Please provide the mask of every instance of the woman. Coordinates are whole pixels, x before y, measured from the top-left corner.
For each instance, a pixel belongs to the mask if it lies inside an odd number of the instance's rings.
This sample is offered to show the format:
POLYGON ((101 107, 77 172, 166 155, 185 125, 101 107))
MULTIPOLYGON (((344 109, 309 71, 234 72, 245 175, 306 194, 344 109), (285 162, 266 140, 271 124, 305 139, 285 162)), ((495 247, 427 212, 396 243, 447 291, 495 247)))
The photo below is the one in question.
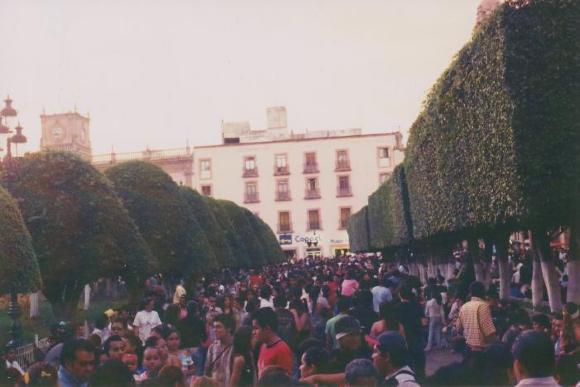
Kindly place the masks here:
POLYGON ((235 331, 233 342, 232 360, 230 386, 252 386, 256 384, 257 378, 257 373, 255 367, 254 359, 252 353, 252 328, 244 326, 242 326, 235 331))
POLYGON ((296 327, 297 335, 297 342, 300 342, 310 336, 311 330, 312 329, 310 317, 307 311, 307 307, 302 301, 298 300, 291 301, 289 306, 290 310, 294 317, 296 327))
POLYGON ((360 287, 358 282, 355 278, 355 274, 354 270, 351 269, 347 271, 346 275, 346 279, 342 282, 341 287, 341 295, 345 297, 352 297, 359 288, 360 287))
POLYGON ((436 291, 433 291, 430 299, 426 304, 425 309, 425 315, 429 320, 429 328, 428 343, 424 351, 430 351, 434 346, 436 347, 441 344, 441 332, 442 328, 445 323, 445 315, 442 304, 442 298, 440 293, 436 291))
POLYGON ((136 315, 133 324, 134 329, 135 333, 141 340, 144 343, 150 335, 152 329, 157 326, 162 324, 158 314, 154 309, 155 305, 155 298, 147 298, 144 303, 143 308, 136 315))
POLYGON ((380 305, 379 310, 379 314, 381 319, 373 324, 370 331, 370 336, 374 338, 378 338, 382 333, 389 331, 393 331, 398 332, 405 338, 405 333, 404 328, 397 318, 397 313, 395 308, 393 302, 385 302, 380 305))
POLYGON ((317 374, 321 374, 328 373, 329 370, 327 368, 330 355, 324 348, 318 347, 311 347, 302 355, 301 360, 301 364, 299 368, 300 372, 301 379, 307 378, 313 375, 317 374))

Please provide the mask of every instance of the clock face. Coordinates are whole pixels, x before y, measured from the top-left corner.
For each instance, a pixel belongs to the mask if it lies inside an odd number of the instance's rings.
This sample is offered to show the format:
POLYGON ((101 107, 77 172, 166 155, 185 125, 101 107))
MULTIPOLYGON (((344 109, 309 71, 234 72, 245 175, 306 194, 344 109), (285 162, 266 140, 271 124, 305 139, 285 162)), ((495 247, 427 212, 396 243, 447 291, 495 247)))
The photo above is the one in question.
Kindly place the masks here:
POLYGON ((52 130, 52 135, 55 137, 59 138, 63 136, 64 132, 62 128, 58 126, 55 126, 52 130))

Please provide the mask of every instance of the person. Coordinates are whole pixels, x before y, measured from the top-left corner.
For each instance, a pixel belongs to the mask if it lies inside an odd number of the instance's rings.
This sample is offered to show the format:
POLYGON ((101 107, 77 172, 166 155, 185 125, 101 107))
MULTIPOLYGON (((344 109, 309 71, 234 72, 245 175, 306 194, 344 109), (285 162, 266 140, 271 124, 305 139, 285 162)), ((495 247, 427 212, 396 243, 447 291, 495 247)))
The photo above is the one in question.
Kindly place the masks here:
POLYGON ((296 340, 297 335, 296 322, 293 313, 289 311, 286 307, 288 302, 286 296, 283 294, 278 294, 274 299, 274 305, 276 314, 278 318, 278 333, 283 340, 289 345, 291 349, 295 350, 297 345, 296 340))
POLYGON ((377 386, 378 374, 372 362, 367 359, 355 359, 346 366, 345 372, 346 386, 349 387, 373 387, 377 386))
POLYGON ((328 372, 328 364, 329 354, 323 347, 314 346, 307 349, 303 354, 301 358, 301 363, 299 369, 301 378, 307 378, 313 375, 318 374, 323 374, 328 372))
POLYGON ((371 289, 371 292, 373 296, 373 309, 375 313, 380 313, 380 305, 386 302, 392 301, 393 297, 390 289, 391 283, 387 276, 384 276, 381 282, 371 289))
POLYGON ((137 313, 133 322, 133 325, 135 333, 141 340, 144 343, 150 335, 153 328, 162 324, 158 314, 154 309, 155 305, 155 298, 149 298, 145 300, 143 309, 137 313))
POLYGON ((371 327, 370 334, 371 338, 377 338, 382 333, 388 331, 398 331, 405 338, 404 329, 397 316, 396 311, 396 305, 392 302, 385 302, 380 305, 380 320, 375 322, 371 327))
POLYGON ((264 369, 264 371, 258 381, 257 386, 260 387, 291 387, 295 385, 294 381, 291 378, 286 372, 285 368, 278 366, 269 366, 264 369))
POLYGON ((277 315, 272 308, 259 308, 253 315, 253 334, 256 340, 262 343, 260 347, 258 361, 258 377, 261 378, 262 374, 267 367, 272 366, 278 366, 285 370, 291 376, 293 363, 293 353, 289 347, 277 333, 278 325, 277 315))
POLYGON ((332 351, 330 358, 330 368, 334 371, 339 372, 337 371, 343 372, 348 363, 357 358, 371 358, 371 352, 362 338, 362 332, 359 321, 351 316, 346 316, 337 321, 336 326, 336 338, 339 344, 339 348, 332 351))
POLYGON ((398 332, 385 332, 379 336, 377 344, 375 346, 373 356, 372 354, 373 363, 378 372, 380 378, 383 378, 385 385, 405 387, 418 387, 420 386, 416 379, 416 375, 410 367, 407 361, 409 354, 405 340, 398 332))
POLYGON ((338 314, 327 321, 325 330, 327 338, 329 344, 332 349, 338 349, 338 342, 336 339, 336 322, 343 317, 348 315, 349 310, 351 305, 350 298, 344 297, 339 297, 337 304, 338 314))
POLYGON ((137 355, 130 353, 124 353, 121 360, 126 367, 131 371, 134 376, 139 374, 139 372, 138 368, 139 364, 137 355))
POLYGON ((26 374, 21 367, 17 360, 17 352, 16 350, 17 346, 11 341, 5 346, 5 353, 4 358, 7 369, 14 369, 18 371, 22 375, 26 374))
POLYGON ((425 315, 429 320, 429 325, 428 342, 425 351, 430 351, 434 347, 438 347, 441 343, 441 333, 443 326, 445 323, 445 313, 443 309, 441 293, 435 290, 431 292, 431 299, 426 303, 425 310, 425 315))
POLYGON ((122 357, 125 352, 125 344, 121 336, 113 335, 108 338, 105 342, 103 346, 104 353, 107 355, 108 359, 115 359, 121 361, 122 357))
POLYGON ((272 290, 269 285, 263 285, 260 290, 260 298, 259 296, 260 303, 260 308, 271 307, 269 308, 274 308, 274 306, 272 302, 272 290))
POLYGON ((487 345, 495 340, 496 330, 492 320, 491 311, 489 305, 484 301, 485 289, 483 283, 476 281, 470 285, 469 290, 471 296, 471 300, 463 305, 460 310, 457 322, 457 331, 462 332, 471 351, 482 351, 487 345))
POLYGON ((204 373, 205 375, 215 380, 221 385, 226 385, 231 377, 231 363, 233 344, 233 338, 232 334, 235 327, 233 317, 229 315, 220 314, 215 317, 213 323, 216 336, 216 340, 210 346, 208 350, 204 373))
POLYGON ((544 314, 536 314, 531 318, 532 324, 532 328, 537 331, 542 332, 549 335, 551 332, 551 328, 552 328, 550 320, 548 316, 544 314))
POLYGON ((404 329, 405 335, 405 339, 408 345, 409 353, 411 360, 411 365, 419 378, 425 377, 425 355, 424 350, 425 344, 422 326, 422 320, 424 316, 423 309, 416 300, 411 284, 406 283, 402 285, 399 293, 400 303, 397 308, 399 318, 400 322, 404 329))
POLYGON ((82 339, 73 339, 63 343, 61 355, 61 364, 58 370, 58 383, 59 387, 87 387, 89 378, 94 371, 96 358, 96 350, 92 344, 86 340, 82 339))
POLYGON ((123 318, 117 317, 111 322, 110 327, 110 335, 116 335, 122 337, 124 337, 127 333, 127 327, 126 322, 123 318))
POLYGON ((514 359, 513 368, 515 377, 518 383, 515 387, 532 386, 547 386, 554 387, 559 386, 554 377, 555 363, 555 354, 553 345, 551 340, 545 333, 536 331, 526 331, 517 338, 514 344, 512 351, 514 359))
POLYGON ((144 371, 139 375, 135 378, 137 382, 141 382, 145 380, 156 378, 160 370, 163 365, 162 356, 161 350, 155 347, 146 347, 144 351, 143 361, 143 365, 144 371))
POLYGON ((257 373, 255 367, 254 359, 252 351, 252 329, 249 327, 243 326, 238 328, 234 334, 232 357, 232 368, 230 381, 229 385, 243 387, 255 385, 257 380, 257 373))
POLYGON ((98 386, 107 387, 111 386, 120 387, 127 387, 135 385, 135 380, 131 372, 126 365, 117 359, 109 359, 99 367, 96 370, 90 379, 90 386, 98 386))
POLYGON ((352 268, 347 271, 346 277, 343 281, 341 285, 341 295, 344 297, 352 297, 359 288, 360 286, 358 282, 355 277, 355 272, 352 268))
POLYGON ((180 300, 182 297, 186 297, 187 293, 185 288, 184 285, 184 281, 180 280, 176 287, 173 297, 173 304, 180 304, 180 300))

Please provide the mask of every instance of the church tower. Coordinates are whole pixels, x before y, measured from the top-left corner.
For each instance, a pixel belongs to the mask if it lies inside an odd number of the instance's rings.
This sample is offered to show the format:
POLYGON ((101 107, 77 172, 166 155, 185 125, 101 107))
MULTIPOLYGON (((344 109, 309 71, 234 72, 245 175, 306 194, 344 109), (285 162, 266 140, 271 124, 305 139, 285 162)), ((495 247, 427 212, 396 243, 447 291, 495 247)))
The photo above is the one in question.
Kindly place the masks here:
POLYGON ((41 114, 41 126, 42 130, 41 145, 41 150, 49 150, 66 151, 74 153, 86 160, 91 161, 91 147, 89 131, 89 125, 90 119, 75 112, 52 114, 41 114))

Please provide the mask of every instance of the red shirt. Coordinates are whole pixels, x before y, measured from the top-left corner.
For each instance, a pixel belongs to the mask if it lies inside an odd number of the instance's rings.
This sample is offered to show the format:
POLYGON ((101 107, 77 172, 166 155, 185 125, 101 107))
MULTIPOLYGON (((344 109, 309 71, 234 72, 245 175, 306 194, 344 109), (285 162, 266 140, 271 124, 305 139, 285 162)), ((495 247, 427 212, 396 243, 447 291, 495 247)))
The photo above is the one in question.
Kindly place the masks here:
POLYGON ((270 366, 279 366, 285 369, 288 375, 292 375, 293 357, 293 353, 287 344, 282 339, 269 346, 265 343, 261 345, 258 361, 258 377, 261 377, 263 370, 270 366))

